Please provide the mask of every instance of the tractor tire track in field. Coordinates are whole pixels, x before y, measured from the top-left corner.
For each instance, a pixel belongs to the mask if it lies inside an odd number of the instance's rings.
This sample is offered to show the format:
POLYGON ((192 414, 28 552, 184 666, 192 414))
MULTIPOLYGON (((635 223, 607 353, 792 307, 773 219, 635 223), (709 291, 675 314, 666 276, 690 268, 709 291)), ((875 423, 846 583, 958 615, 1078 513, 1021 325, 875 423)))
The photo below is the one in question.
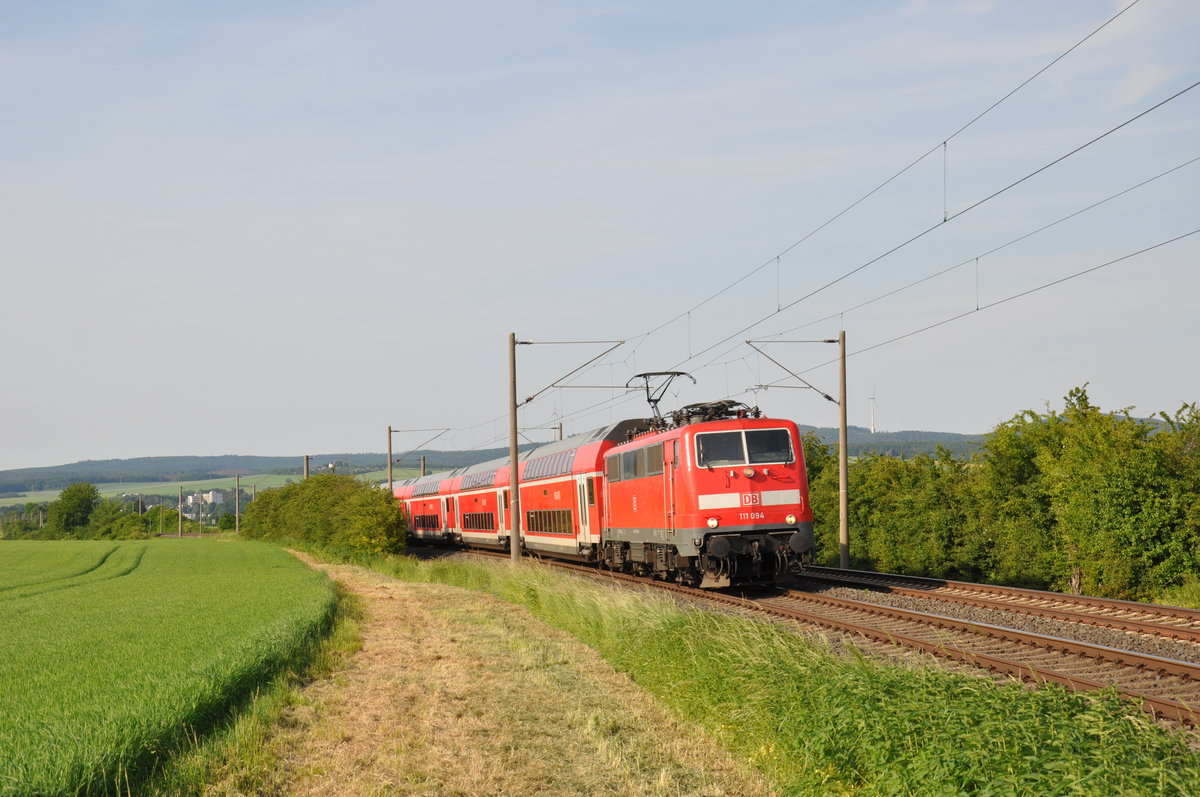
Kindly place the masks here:
POLYGON ((353 566, 327 565, 301 558, 326 572, 363 600, 367 615, 362 627, 363 647, 342 671, 306 686, 300 703, 288 711, 277 741, 282 758, 276 784, 283 794, 561 795, 570 793, 609 794, 769 795, 764 780, 697 728, 673 718, 660 704, 579 641, 536 620, 524 609, 487 595, 438 584, 408 583, 353 566))
POLYGON ((133 547, 126 545, 119 552, 116 547, 108 552, 94 565, 78 573, 43 582, 20 585, 12 587, 0 594, 0 600, 16 600, 60 590, 74 589, 126 576, 136 570, 141 563, 146 550, 144 546, 133 547))

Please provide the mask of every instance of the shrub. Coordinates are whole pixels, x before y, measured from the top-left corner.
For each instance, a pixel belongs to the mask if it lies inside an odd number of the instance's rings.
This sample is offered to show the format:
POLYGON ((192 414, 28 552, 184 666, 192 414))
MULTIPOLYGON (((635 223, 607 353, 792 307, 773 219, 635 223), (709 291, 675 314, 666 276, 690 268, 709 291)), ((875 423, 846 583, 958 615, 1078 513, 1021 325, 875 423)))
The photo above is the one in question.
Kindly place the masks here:
POLYGON ((321 547, 345 554, 368 554, 399 553, 404 550, 406 531, 403 515, 395 501, 384 491, 347 475, 317 474, 305 480, 261 493, 248 508, 242 522, 243 534, 249 537, 321 547))

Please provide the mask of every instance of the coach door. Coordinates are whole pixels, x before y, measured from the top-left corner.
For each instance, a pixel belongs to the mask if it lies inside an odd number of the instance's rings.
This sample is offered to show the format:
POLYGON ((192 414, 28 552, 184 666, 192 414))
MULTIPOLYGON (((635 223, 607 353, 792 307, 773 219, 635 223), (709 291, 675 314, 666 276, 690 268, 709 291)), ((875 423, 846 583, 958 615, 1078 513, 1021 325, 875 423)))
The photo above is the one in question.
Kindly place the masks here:
POLYGON ((590 542, 590 509, 594 504, 594 492, 589 503, 589 494, 590 478, 586 476, 575 476, 578 504, 579 532, 579 542, 590 542))
POLYGON ((505 488, 497 492, 498 513, 499 515, 498 529, 502 534, 510 529, 511 521, 511 511, 509 503, 509 489, 505 488))

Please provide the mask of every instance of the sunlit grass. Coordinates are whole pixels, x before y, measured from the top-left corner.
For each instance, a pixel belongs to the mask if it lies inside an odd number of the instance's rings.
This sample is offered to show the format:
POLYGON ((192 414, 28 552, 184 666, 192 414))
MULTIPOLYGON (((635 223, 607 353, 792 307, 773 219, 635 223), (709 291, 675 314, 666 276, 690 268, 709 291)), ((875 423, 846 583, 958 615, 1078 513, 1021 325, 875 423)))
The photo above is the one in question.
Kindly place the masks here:
POLYGON ((1192 576, 1188 577, 1181 585, 1164 590, 1155 598, 1154 603, 1183 607, 1200 609, 1200 577, 1192 576))
POLYGON ((525 606, 537 617, 580 638, 688 719, 697 722, 770 777, 782 794, 1035 794, 1039 795, 1200 794, 1200 758, 1179 735, 1165 731, 1116 694, 1082 695, 1051 687, 1033 690, 928 668, 902 668, 838 652, 783 625, 679 607, 664 599, 593 584, 531 565, 516 568, 500 563, 380 558, 366 564, 406 580, 442 582, 486 592, 525 606))
POLYGON ((0 556, 24 562, 4 573, 17 588, 0 591, 0 626, 5 630, 0 652, 0 794, 45 794, 122 792, 136 785, 179 750, 191 746, 200 735, 228 720, 231 710, 269 678, 293 662, 328 626, 334 602, 330 582, 273 546, 187 539, 109 544, 66 542, 0 542, 0 556), (96 567, 84 567, 77 556, 81 545, 96 558, 96 567), (46 567, 41 583, 35 578, 39 554, 46 567))

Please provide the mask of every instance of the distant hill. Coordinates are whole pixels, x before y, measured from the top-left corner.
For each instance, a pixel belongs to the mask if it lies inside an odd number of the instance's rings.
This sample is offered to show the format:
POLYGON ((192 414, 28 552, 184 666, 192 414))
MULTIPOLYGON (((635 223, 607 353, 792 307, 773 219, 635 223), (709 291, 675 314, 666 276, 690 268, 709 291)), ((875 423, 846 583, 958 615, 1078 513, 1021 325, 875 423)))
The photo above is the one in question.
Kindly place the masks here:
MULTIPOLYGON (((850 456, 860 457, 873 453, 888 456, 907 458, 923 453, 934 455, 939 445, 949 450, 958 458, 968 458, 978 451, 984 439, 984 435, 969 435, 953 433, 920 431, 878 432, 872 433, 865 427, 849 426, 848 431, 848 442, 847 449, 850 456)), ((801 433, 814 432, 821 441, 828 445, 836 445, 838 441, 838 429, 825 427, 821 428, 801 425, 801 433)))
MULTIPOLYGON (((303 465, 301 456, 282 457, 222 455, 210 456, 148 457, 127 459, 91 460, 56 466, 0 471, 0 496, 47 490, 58 490, 76 482, 106 483, 191 481, 242 475, 269 473, 287 475, 302 473, 303 465)), ((870 453, 906 457, 924 453, 933 454, 939 444, 963 459, 974 454, 984 437, 977 435, 916 431, 870 433, 866 428, 853 426, 848 429, 850 456, 862 456, 870 453)), ((423 450, 407 454, 397 467, 418 467, 422 454, 430 471, 453 469, 507 456, 507 447, 472 451, 449 451, 423 450)), ((337 472, 356 473, 386 469, 388 456, 384 453, 326 453, 310 455, 310 470, 324 469, 329 462, 337 463, 337 472)), ((801 432, 814 432, 825 444, 837 444, 838 429, 801 426, 801 432)), ((530 448, 533 444, 524 444, 522 450, 530 448)))
MULTIPOLYGON (((104 483, 193 481, 242 475, 271 473, 289 475, 303 473, 302 456, 276 457, 232 455, 203 456, 151 457, 126 459, 90 460, 57 466, 0 471, 0 496, 45 490, 58 490, 76 482, 104 483)), ((406 455, 398 467, 419 467, 420 457, 425 456, 430 471, 452 469, 505 456, 508 451, 507 447, 474 451, 418 451, 406 455)), ((387 453, 324 453, 310 455, 310 471, 322 470, 330 463, 336 463, 339 473, 357 473, 387 469, 387 453)), ((532 446, 523 444, 522 451, 532 446)))

